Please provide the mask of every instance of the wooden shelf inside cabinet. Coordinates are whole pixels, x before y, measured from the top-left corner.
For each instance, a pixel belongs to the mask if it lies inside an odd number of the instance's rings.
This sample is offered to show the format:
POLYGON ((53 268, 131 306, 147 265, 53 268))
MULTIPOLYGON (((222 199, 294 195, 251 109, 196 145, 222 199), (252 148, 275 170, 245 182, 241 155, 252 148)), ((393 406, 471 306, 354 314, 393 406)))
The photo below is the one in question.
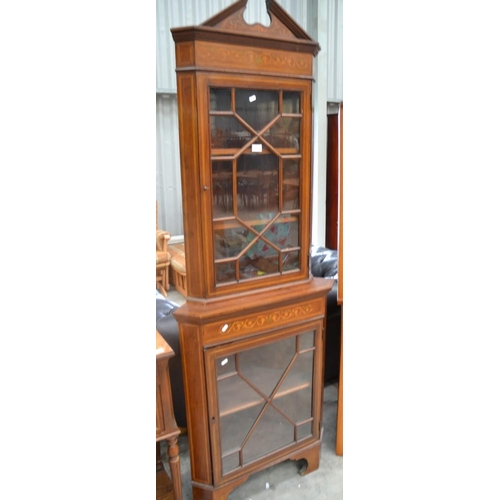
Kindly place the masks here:
MULTIPOLYGON (((255 152, 251 150, 251 144, 247 147, 245 144, 245 148, 242 152, 241 148, 212 148, 211 153, 211 159, 216 161, 219 160, 232 160, 241 154, 244 155, 269 155, 273 153, 268 147, 262 146, 262 152, 255 152)), ((272 148, 277 152, 279 156, 285 157, 300 158, 301 156, 300 151, 296 148, 272 148)))
MULTIPOLYGON (((237 219, 233 217, 228 218, 219 218, 214 220, 214 229, 219 230, 241 228, 247 226, 260 226, 267 225, 271 219, 259 219, 241 220, 241 222, 237 219), (244 226, 242 224, 242 223, 246 225, 244 226)), ((299 219, 296 215, 284 213, 279 219, 275 220, 274 224, 275 223, 297 222, 299 219)))
MULTIPOLYGON (((220 390, 219 408, 220 416, 223 417, 264 403, 267 399, 265 395, 261 395, 254 389, 240 376, 235 372, 231 376, 218 378, 220 390)), ((289 376, 277 392, 273 399, 277 399, 305 389, 310 389, 312 384, 311 380, 304 380, 298 375, 289 376)))

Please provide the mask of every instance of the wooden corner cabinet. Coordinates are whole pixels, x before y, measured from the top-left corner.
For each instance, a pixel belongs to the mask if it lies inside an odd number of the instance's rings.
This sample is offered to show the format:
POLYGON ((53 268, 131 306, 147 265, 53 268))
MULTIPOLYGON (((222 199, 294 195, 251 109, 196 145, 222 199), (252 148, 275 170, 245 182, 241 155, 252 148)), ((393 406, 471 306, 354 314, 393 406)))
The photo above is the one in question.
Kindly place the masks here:
POLYGON ((274 0, 266 1, 272 24, 267 28, 259 24, 247 25, 243 16, 247 1, 240 0, 199 26, 171 29, 175 41, 186 267, 187 302, 174 313, 179 324, 194 499, 223 499, 253 473, 287 459, 307 459, 304 474, 319 468, 321 440, 326 296, 333 282, 310 276, 311 221, 311 147, 313 59, 320 48, 274 0))

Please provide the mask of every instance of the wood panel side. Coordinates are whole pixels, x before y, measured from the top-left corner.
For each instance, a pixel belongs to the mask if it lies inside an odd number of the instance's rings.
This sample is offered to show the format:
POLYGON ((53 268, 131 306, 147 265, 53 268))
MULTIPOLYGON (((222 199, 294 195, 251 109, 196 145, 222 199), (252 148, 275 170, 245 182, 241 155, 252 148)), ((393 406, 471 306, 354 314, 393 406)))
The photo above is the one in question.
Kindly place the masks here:
POLYGON ((340 138, 339 151, 340 155, 339 164, 339 216, 338 257, 338 287, 337 296, 339 305, 343 303, 343 103, 341 103, 339 110, 339 128, 340 138))
MULTIPOLYGON (((316 349, 314 354, 313 389, 313 398, 314 404, 313 409, 313 413, 316 417, 314 421, 313 435, 318 439, 321 439, 321 432, 323 424, 323 396, 324 384, 323 386, 324 374, 325 352, 324 347, 325 333, 326 319, 324 315, 322 319, 318 324, 315 333, 315 343, 316 349)), ((326 301, 324 301, 324 305, 326 306, 326 301)))
POLYGON ((195 65, 194 48, 194 41, 189 41, 187 42, 181 42, 177 43, 175 48, 176 52, 176 66, 181 68, 184 67, 189 67, 195 65))
POLYGON ((177 74, 177 87, 179 107, 179 138, 181 145, 190 143, 191 147, 180 147, 183 216, 185 241, 190 243, 185 245, 186 273, 186 283, 188 296, 203 297, 205 292, 204 286, 205 280, 202 275, 204 269, 203 260, 204 255, 201 224, 199 222, 199 215, 202 209, 200 195, 201 190, 198 164, 199 160, 199 136, 197 111, 196 74, 191 72, 177 74))
MULTIPOLYGON (((197 110, 198 116, 197 120, 199 136, 198 145, 199 152, 198 167, 200 182, 200 202, 201 210, 196 216, 198 220, 198 225, 208 228, 212 228, 213 221, 212 208, 213 201, 212 184, 212 166, 210 156, 211 146, 210 107, 210 91, 205 74, 197 73, 196 77, 197 97, 197 110)), ((206 288, 203 289, 203 297, 207 297, 211 295, 215 280, 214 272, 213 241, 213 234, 211 230, 207 230, 202 233, 204 251, 202 256, 203 260, 203 280, 206 288)))
POLYGON ((343 323, 342 321, 341 332, 341 353, 340 362, 338 402, 337 425, 337 430, 336 451, 337 455, 343 456, 343 323))
POLYGON ((302 143, 301 141, 302 154, 300 178, 301 187, 300 192, 301 200, 300 204, 301 210, 301 217, 299 230, 301 251, 301 268, 310 272, 309 265, 309 250, 311 246, 312 211, 311 205, 313 166, 313 155, 311 146, 313 141, 312 132, 313 127, 311 106, 312 100, 312 85, 309 81, 307 87, 308 88, 304 89, 302 107, 302 143))
MULTIPOLYGON (((339 169, 340 173, 339 177, 340 191, 339 236, 338 287, 338 302, 343 305, 343 103, 341 103, 339 112, 340 142, 340 162, 339 169)), ((341 354, 340 361, 339 384, 338 414, 337 425, 337 441, 336 450, 338 455, 343 455, 343 306, 342 305, 341 341, 341 354)))
POLYGON ((339 142, 338 138, 339 132, 338 122, 339 114, 332 114, 328 116, 327 166, 326 215, 326 246, 331 249, 338 250, 338 233, 339 229, 338 225, 339 205, 339 142))
POLYGON ((198 327, 189 324, 179 323, 179 332, 186 406, 189 444, 191 450, 196 450, 196 453, 190 453, 191 469, 191 480, 210 485, 212 481, 212 471, 210 453, 210 447, 208 423, 208 409, 207 394, 205 382, 205 365, 202 346, 200 340, 201 336, 198 327))

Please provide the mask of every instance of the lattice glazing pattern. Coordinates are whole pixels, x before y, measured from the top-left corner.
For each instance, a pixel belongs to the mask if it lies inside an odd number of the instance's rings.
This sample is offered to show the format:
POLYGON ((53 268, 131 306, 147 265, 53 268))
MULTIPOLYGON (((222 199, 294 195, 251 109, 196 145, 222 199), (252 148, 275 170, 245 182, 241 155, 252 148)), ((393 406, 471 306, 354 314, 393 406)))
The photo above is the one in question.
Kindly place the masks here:
POLYGON ((212 201, 214 235, 215 277, 216 284, 233 283, 269 275, 291 272, 299 270, 300 248, 298 240, 301 218, 300 190, 302 105, 300 92, 231 88, 210 88, 210 102, 212 201))
POLYGON ((222 455, 222 472, 226 474, 259 458, 311 436, 313 417, 312 384, 314 351, 314 330, 259 347, 216 358, 218 402, 220 427, 220 443, 222 455))

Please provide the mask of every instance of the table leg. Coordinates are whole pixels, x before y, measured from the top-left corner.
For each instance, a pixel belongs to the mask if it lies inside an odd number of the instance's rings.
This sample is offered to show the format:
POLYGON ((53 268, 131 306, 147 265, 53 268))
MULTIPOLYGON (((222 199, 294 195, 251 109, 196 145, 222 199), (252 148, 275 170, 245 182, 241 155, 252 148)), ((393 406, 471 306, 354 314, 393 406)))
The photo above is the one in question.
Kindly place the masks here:
POLYGON ((178 437, 176 436, 167 440, 168 446, 168 451, 169 463, 173 485, 174 495, 174 500, 182 500, 181 483, 180 461, 178 443, 178 437))

